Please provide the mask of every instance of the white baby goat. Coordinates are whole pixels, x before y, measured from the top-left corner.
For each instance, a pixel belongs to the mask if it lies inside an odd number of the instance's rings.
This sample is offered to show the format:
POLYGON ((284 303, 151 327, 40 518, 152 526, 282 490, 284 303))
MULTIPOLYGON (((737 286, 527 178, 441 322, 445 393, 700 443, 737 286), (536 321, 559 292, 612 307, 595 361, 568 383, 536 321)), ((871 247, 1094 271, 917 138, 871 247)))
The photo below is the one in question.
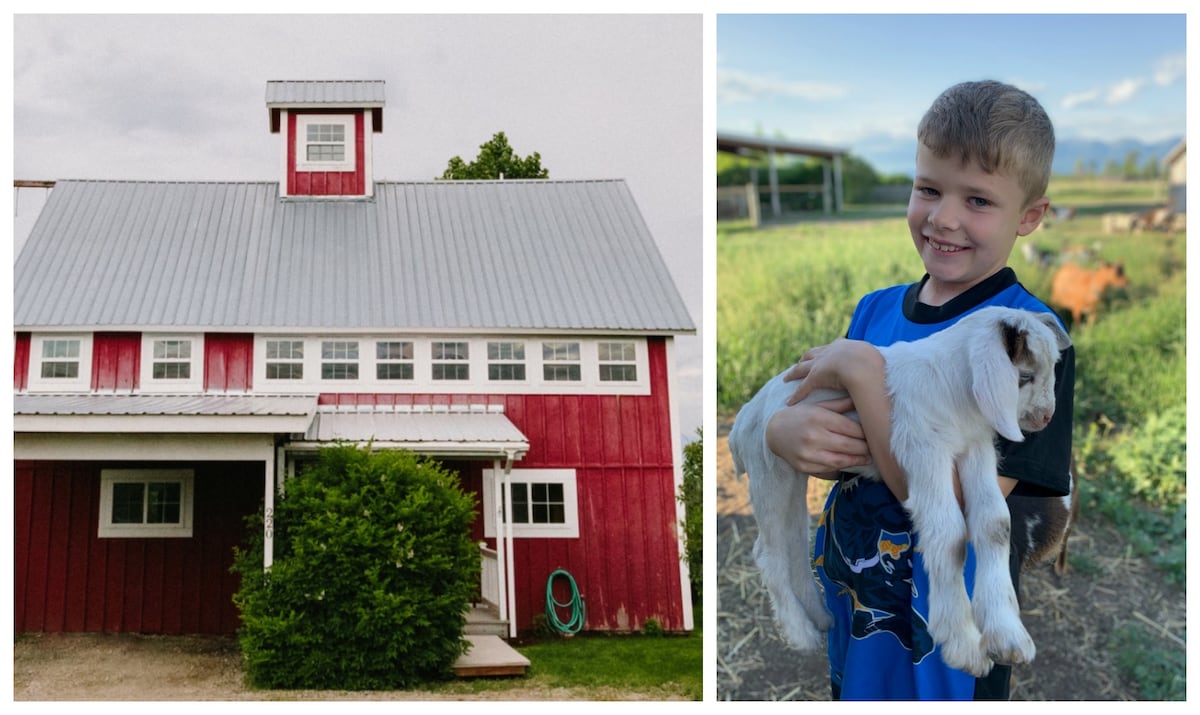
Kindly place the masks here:
MULTIPOLYGON (((903 503, 918 534, 930 580, 929 631, 947 664, 982 677, 994 664, 1031 662, 1036 648, 1023 625, 1009 571, 1010 516, 997 482, 996 432, 1012 441, 1023 441, 1022 431, 1039 431, 1049 423, 1055 407, 1054 365, 1071 341, 1052 314, 988 306, 925 339, 879 348, 886 362, 886 384, 893 404, 891 448, 908 477, 908 499, 903 503), (967 538, 975 547, 977 561, 973 610, 962 580, 967 538), (965 518, 953 491, 953 473, 957 467, 965 504, 965 518)), ((770 417, 785 405, 798 383, 784 383, 782 373, 769 382, 740 410, 728 439, 737 474, 748 473, 753 510, 760 531, 753 552, 786 640, 800 650, 816 649, 831 622, 810 567, 807 479, 766 447, 765 428, 770 417)), ((846 394, 817 389, 805 401, 828 400, 846 394)), ((850 470, 877 479, 879 474, 870 466, 850 470)))

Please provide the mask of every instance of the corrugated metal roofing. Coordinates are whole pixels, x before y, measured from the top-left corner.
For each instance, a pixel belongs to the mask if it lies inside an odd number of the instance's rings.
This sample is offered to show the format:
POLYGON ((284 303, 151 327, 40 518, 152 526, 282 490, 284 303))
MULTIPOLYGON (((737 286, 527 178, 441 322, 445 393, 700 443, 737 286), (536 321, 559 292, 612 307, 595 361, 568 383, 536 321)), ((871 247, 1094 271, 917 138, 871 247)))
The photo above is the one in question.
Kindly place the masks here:
POLYGON ((302 416, 315 413, 318 399, 315 395, 178 395, 112 394, 15 394, 14 399, 14 415, 43 415, 64 416, 69 415, 146 416, 219 415, 226 416, 302 416))
POLYGON ((626 184, 620 180, 377 183, 373 200, 279 199, 277 183, 60 181, 51 194, 14 267, 14 323, 17 330, 64 328, 249 330, 284 329, 563 331, 693 332, 695 328, 626 184))
POLYGON ((340 105, 351 104, 359 106, 382 106, 385 101, 385 83, 381 81, 370 81, 353 80, 349 81, 267 81, 266 102, 268 107, 286 107, 310 105, 340 105))
POLYGON ((520 445, 528 450, 528 439, 504 414, 454 413, 341 413, 321 411, 316 415, 306 435, 308 441, 348 441, 361 442, 371 440, 390 443, 426 443, 520 445))

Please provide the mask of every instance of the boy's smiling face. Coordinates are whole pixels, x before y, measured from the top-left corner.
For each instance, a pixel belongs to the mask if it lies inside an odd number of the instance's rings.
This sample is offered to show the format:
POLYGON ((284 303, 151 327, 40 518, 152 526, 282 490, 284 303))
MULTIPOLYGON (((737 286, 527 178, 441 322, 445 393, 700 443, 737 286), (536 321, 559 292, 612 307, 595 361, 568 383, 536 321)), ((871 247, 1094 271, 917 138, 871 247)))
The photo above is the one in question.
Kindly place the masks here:
POLYGON ((1003 172, 985 173, 975 161, 964 165, 960 156, 940 157, 921 144, 917 153, 914 185, 907 212, 910 232, 929 277, 918 299, 929 305, 941 305, 994 274, 1006 265, 1017 238, 1028 234, 1038 226, 1049 203, 1045 196, 1027 203, 1024 192, 1014 176, 1003 172))

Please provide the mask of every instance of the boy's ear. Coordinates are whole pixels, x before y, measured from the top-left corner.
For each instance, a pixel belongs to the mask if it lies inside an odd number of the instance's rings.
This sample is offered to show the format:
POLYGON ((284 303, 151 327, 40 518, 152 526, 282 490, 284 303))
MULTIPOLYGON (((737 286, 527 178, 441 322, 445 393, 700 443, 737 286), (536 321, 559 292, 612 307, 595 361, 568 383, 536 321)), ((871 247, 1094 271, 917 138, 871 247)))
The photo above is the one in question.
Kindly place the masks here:
POLYGON ((1018 236, 1025 236, 1033 232, 1041 222, 1050 204, 1049 198, 1044 196, 1037 199, 1027 206, 1023 213, 1018 228, 1018 236))

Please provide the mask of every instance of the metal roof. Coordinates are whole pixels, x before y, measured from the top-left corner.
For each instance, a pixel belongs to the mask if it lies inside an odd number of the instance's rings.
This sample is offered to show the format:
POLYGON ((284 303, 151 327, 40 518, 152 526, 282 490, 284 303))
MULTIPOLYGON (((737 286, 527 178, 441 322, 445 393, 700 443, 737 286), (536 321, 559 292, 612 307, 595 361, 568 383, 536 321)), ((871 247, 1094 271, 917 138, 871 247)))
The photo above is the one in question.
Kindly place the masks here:
POLYGON ((328 81, 267 81, 266 102, 268 107, 327 106, 358 106, 362 107, 383 106, 385 99, 385 85, 383 81, 344 80, 328 81))
POLYGON ((327 442, 346 441, 358 443, 370 442, 379 447, 416 449, 424 453, 492 454, 502 456, 509 451, 523 455, 529 448, 529 440, 504 414, 484 413, 346 413, 319 411, 304 437, 309 442, 327 442))
POLYGON ((671 334, 696 330, 624 180, 530 181, 377 183, 373 199, 280 198, 275 182, 178 182, 58 181, 14 266, 14 325, 17 330, 55 329, 289 331, 314 330, 585 331, 671 334))
POLYGON ((179 395, 113 394, 17 394, 13 396, 14 415, 41 415, 65 416, 69 415, 104 416, 213 416, 305 416, 315 413, 317 397, 313 395, 179 395))

